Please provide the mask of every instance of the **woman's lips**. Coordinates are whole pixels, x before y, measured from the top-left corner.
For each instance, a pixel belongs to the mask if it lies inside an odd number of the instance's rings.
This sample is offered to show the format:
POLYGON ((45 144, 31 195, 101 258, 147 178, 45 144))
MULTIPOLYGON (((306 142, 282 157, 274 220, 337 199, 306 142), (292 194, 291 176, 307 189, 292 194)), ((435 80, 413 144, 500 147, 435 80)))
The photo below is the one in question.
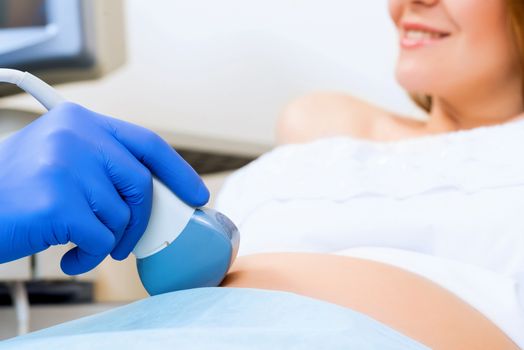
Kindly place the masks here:
POLYGON ((401 25, 400 36, 400 44, 403 49, 412 49, 416 48, 423 47, 434 44, 450 36, 450 33, 433 28, 423 24, 403 22, 401 25))

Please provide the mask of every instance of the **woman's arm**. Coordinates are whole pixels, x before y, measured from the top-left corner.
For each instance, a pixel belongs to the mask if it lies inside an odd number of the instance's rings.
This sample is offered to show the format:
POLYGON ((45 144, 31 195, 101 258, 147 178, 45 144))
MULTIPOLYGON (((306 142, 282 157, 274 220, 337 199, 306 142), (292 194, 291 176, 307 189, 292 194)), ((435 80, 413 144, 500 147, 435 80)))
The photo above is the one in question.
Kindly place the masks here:
POLYGON ((492 323, 476 310, 451 293, 423 277, 389 265, 368 260, 325 254, 285 253, 272 253, 247 256, 238 258, 221 286, 244 287, 288 291, 338 304, 366 314, 414 339, 434 349, 518 349, 515 344, 492 323))
POLYGON ((303 143, 322 138, 337 136, 348 136, 361 139, 380 141, 389 141, 422 135, 426 132, 422 129, 426 123, 413 119, 399 116, 359 99, 343 93, 314 93, 294 100, 284 109, 278 120, 276 130, 278 142, 282 144, 291 143, 303 143))

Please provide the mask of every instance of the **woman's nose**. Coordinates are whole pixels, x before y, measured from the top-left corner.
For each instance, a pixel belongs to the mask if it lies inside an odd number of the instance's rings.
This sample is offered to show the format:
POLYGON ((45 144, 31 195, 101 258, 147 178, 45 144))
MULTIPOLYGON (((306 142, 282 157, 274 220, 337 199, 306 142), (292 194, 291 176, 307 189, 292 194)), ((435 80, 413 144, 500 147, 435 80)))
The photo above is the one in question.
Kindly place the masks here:
POLYGON ((390 10, 396 10, 398 11, 402 9, 405 9, 411 6, 412 7, 417 7, 422 6, 429 7, 434 6, 441 2, 441 0, 389 0, 389 4, 390 10))
POLYGON ((443 0, 389 0, 389 9, 390 15, 394 22, 398 24, 397 21, 401 20, 402 15, 409 11, 414 11, 426 8, 431 8, 438 5, 443 0))

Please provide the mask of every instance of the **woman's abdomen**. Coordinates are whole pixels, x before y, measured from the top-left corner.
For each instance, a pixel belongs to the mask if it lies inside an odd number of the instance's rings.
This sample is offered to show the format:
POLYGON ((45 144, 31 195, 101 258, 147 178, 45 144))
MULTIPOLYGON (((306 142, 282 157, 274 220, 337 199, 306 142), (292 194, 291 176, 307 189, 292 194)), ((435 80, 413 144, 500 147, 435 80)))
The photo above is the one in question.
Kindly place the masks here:
POLYGON ((512 341, 490 321, 479 312, 448 291, 420 276, 396 267, 382 263, 362 259, 324 254, 292 253, 271 253, 246 256, 238 258, 222 285, 229 287, 242 287, 289 291, 327 301, 347 307, 365 314, 434 349, 519 349, 512 341))

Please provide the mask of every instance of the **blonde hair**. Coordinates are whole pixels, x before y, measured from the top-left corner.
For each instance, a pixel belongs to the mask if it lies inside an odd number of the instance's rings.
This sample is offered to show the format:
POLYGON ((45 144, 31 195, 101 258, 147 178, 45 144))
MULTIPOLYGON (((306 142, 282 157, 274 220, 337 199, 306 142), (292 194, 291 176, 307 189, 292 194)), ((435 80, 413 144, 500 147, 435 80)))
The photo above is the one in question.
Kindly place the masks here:
MULTIPOLYGON (((506 0, 509 21, 508 22, 509 28, 514 38, 518 53, 521 59, 521 70, 524 71, 524 0, 506 0)), ((432 107, 432 97, 428 95, 410 93, 412 100, 421 108, 427 112, 430 112, 432 107)), ((523 100, 524 98, 524 78, 522 82, 523 100)))

